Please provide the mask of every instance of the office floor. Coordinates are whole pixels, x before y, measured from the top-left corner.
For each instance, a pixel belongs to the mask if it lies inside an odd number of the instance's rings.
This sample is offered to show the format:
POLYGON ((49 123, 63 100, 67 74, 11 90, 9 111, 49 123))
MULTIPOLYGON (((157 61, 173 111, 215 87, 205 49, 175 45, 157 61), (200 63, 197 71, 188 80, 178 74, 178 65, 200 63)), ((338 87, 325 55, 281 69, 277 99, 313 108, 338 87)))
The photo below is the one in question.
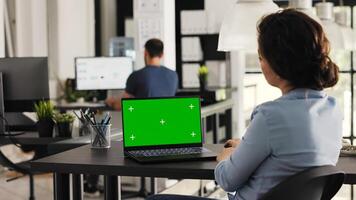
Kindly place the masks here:
MULTIPOLYGON (((28 177, 23 177, 10 182, 6 182, 9 176, 9 172, 4 171, 0 173, 0 200, 27 200, 29 192, 28 183, 28 177)), ((44 174, 35 176, 35 194, 36 200, 49 200, 53 199, 53 193, 52 195, 53 189, 52 185, 53 183, 52 174, 44 174)), ((99 200, 103 199, 103 194, 98 197, 84 197, 85 200, 99 200)), ((139 198, 133 198, 129 200, 142 200, 139 198)))
MULTIPOLYGON (((28 177, 23 177, 16 180, 10 182, 6 182, 7 177, 9 177, 9 173, 3 169, 0 173, 0 200, 28 200, 28 177)), ((48 200, 53 199, 52 194, 53 189, 52 186, 52 174, 44 174, 42 175, 37 175, 35 178, 35 192, 37 200, 48 200)), ((356 198, 351 198, 351 186, 344 186, 339 192, 336 197, 332 198, 335 200, 352 200, 356 198)), ((98 200, 104 198, 101 196, 96 198, 90 198, 86 197, 83 199, 90 200, 98 200)), ((143 198, 133 198, 129 200, 139 200, 143 198)), ((354 189, 354 193, 356 194, 356 189, 354 189)))

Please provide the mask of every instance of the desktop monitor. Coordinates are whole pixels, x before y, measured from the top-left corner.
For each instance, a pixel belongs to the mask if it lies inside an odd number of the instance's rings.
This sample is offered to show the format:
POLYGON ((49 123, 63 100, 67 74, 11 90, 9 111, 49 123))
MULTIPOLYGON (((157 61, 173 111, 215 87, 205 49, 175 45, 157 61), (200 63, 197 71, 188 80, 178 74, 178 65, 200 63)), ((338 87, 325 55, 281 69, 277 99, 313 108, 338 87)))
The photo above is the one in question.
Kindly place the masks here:
POLYGON ((24 111, 33 112, 34 103, 40 100, 49 100, 49 85, 48 72, 47 57, 24 57, 22 58, 0 58, 0 71, 3 76, 3 82, 4 104, 5 112, 26 112, 24 111))
POLYGON ((134 45, 134 39, 130 37, 114 37, 110 39, 109 55, 111 56, 124 57, 131 57, 134 61, 136 57, 134 45))
POLYGON ((127 57, 89 57, 85 58, 76 58, 75 62, 76 80, 76 90, 97 90, 120 89, 124 89, 126 86, 126 81, 129 76, 133 71, 133 63, 131 58, 127 57))

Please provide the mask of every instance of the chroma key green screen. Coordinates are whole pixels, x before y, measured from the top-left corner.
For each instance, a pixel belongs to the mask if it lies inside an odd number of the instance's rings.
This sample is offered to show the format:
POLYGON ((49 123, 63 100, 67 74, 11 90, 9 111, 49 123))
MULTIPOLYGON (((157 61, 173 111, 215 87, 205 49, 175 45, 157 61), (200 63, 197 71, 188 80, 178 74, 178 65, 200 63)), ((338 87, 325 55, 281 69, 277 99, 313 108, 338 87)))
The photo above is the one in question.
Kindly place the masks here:
POLYGON ((158 145, 167 145, 182 144, 201 143, 202 137, 200 119, 200 100, 198 97, 194 98, 170 98, 148 99, 122 99, 123 124, 124 140, 125 147, 153 146, 158 145))

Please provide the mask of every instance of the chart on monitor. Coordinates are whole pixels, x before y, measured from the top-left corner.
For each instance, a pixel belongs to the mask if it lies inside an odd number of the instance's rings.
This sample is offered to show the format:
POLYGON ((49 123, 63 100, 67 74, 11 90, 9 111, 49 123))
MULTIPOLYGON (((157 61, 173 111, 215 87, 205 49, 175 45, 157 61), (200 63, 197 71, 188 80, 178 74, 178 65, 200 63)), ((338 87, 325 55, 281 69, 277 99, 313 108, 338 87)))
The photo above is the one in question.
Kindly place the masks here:
POLYGON ((129 76, 133 71, 133 63, 131 58, 127 57, 88 57, 84 58, 76 58, 75 62, 76 80, 76 90, 97 90, 120 89, 124 89, 126 85, 126 81, 129 76))

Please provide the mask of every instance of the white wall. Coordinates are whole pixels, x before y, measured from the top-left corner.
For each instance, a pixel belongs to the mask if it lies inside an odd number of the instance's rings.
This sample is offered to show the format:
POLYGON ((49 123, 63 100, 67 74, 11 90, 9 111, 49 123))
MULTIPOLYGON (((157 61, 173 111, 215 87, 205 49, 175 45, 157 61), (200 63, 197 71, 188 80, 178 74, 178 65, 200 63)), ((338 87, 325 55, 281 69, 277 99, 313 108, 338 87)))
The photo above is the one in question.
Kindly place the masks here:
POLYGON ((136 32, 135 37, 136 63, 135 69, 139 69, 144 67, 144 61, 143 56, 144 48, 144 44, 149 38, 155 37, 161 39, 165 45, 164 50, 164 56, 162 64, 171 69, 175 71, 176 58, 175 35, 175 0, 134 0, 134 20, 135 28, 136 32), (145 7, 142 6, 144 3, 145 7))
POLYGON ((176 52, 175 21, 175 0, 161 0, 165 2, 164 3, 163 11, 164 11, 163 15, 164 21, 164 37, 163 35, 165 48, 164 55, 164 65, 173 70, 177 69, 176 68, 176 52))
POLYGON ((243 92, 244 86, 245 64, 246 63, 245 58, 245 53, 241 51, 235 51, 230 53, 231 81, 231 87, 236 88, 238 89, 232 93, 232 98, 234 102, 234 105, 232 111, 233 124, 232 137, 235 138, 241 138, 241 137, 244 133, 245 128, 244 109, 244 99, 243 92))
MULTIPOLYGON (((15 55, 19 57, 30 56, 49 56, 50 87, 51 97, 55 97, 57 93, 57 79, 64 80, 67 78, 74 78, 75 74, 74 69, 74 58, 80 56, 93 56, 95 51, 94 46, 94 27, 95 23, 94 14, 94 0, 8 0, 9 7, 12 35, 14 41, 15 55)), ((0 28, 0 45, 4 47, 3 34, 0 28)), ((4 53, 4 49, 0 47, 0 56, 4 53)), ((0 26, 3 27, 1 18, 5 15, 0 15, 0 26)))
POLYGON ((101 47, 102 55, 107 56, 109 55, 109 42, 110 38, 115 37, 117 32, 116 30, 117 26, 116 21, 117 23, 116 17, 117 19, 116 10, 116 0, 102 0, 104 1, 100 1, 101 7, 101 47))
POLYGON ((48 47, 47 38, 47 1, 45 0, 11 0, 15 2, 9 2, 14 5, 11 16, 14 23, 12 26, 13 30, 15 56, 19 57, 36 56, 48 56, 47 45, 48 47))
POLYGON ((48 0, 49 24, 49 62, 52 73, 52 78, 58 78, 62 80, 75 77, 74 62, 74 57, 87 56, 93 56, 95 51, 94 44, 95 37, 94 34, 95 23, 94 14, 94 1, 92 0, 48 0))
POLYGON ((5 55, 5 37, 4 20, 4 0, 0 0, 0 57, 4 57, 5 55))

